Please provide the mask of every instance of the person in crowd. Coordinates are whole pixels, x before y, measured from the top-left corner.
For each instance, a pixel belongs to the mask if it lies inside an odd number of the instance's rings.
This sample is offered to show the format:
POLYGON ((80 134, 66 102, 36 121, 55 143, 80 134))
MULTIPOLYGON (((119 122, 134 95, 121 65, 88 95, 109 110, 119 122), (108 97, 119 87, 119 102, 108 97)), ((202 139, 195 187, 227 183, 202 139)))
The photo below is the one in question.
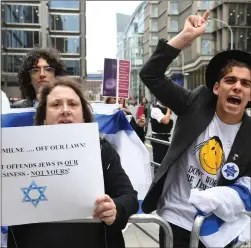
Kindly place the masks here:
POLYGON ((116 98, 112 97, 108 97, 105 99, 105 103, 108 104, 116 104, 116 98))
MULTIPOLYGON (((168 107, 163 106, 158 100, 156 104, 152 104, 151 109, 151 117, 152 137, 153 138, 169 142, 170 141, 169 139, 171 135, 170 133, 172 129, 173 125, 173 121, 171 118, 171 111, 168 107)), ((159 143, 152 141, 154 142, 151 142, 152 146, 153 156, 153 161, 159 164, 161 164, 161 163, 165 156, 168 150, 169 146, 164 144, 159 143)), ((159 167, 155 165, 154 166, 154 175, 155 175, 159 167)))
POLYGON ((141 116, 142 115, 144 114, 146 118, 148 114, 147 110, 147 106, 148 102, 146 98, 144 97, 143 96, 140 102, 140 104, 137 109, 136 117, 138 120, 141 116))
MULTIPOLYGON (((35 248, 56 247, 67 248, 71 247, 78 248, 86 247, 99 248, 126 248, 121 230, 124 229, 128 221, 129 217, 137 212, 138 208, 137 192, 134 190, 130 180, 122 168, 119 155, 109 142, 104 139, 100 139, 101 151, 105 191, 105 195, 99 196, 94 203, 94 211, 93 218, 102 221, 99 223, 41 223, 13 226, 9 228, 8 237, 8 248, 35 248)), ((78 123, 90 123, 94 120, 91 111, 91 107, 84 97, 79 86, 73 78, 65 76, 66 77, 57 77, 49 84, 44 84, 40 93, 40 98, 35 117, 35 125, 52 125, 78 123)))
MULTIPOLYGON (((169 108, 178 116, 173 134, 172 142, 164 159, 142 204, 142 208, 145 213, 149 213, 157 209, 157 213, 172 225, 174 237, 174 248, 180 248, 189 247, 190 234, 196 213, 198 208, 203 212, 212 212, 221 219, 233 217, 233 218, 244 211, 250 211, 250 207, 251 163, 251 155, 250 151, 251 143, 251 118, 247 115, 245 110, 251 103, 251 54, 241 50, 231 50, 220 52, 212 58, 207 67, 205 77, 207 86, 201 85, 193 90, 189 90, 175 83, 171 79, 166 77, 165 73, 168 67, 180 52, 205 32, 207 20, 210 12, 208 9, 203 16, 191 15, 186 19, 183 30, 170 40, 160 39, 155 51, 140 71, 140 79, 159 101, 169 108), (209 199, 208 204, 200 205, 204 199, 209 199), (197 203, 192 199, 199 197, 197 203), (239 193, 243 190, 244 194, 239 193)), ((160 228, 160 247, 163 247, 163 232, 160 228)), ((204 244, 200 243, 200 247, 204 247, 204 244)), ((236 234, 231 233, 231 238, 236 234)))
POLYGON ((38 96, 40 88, 45 84, 49 83, 57 76, 61 76, 66 75, 66 67, 57 50, 53 48, 37 48, 37 47, 28 52, 19 70, 18 75, 18 83, 20 87, 21 92, 24 99, 23 99, 12 104, 11 108, 16 108, 35 107, 38 103, 38 96))
MULTIPOLYGON (((146 119, 144 114, 138 119, 136 121, 132 114, 129 110, 127 106, 126 107, 125 99, 120 98, 119 100, 120 110, 124 110, 123 111, 133 129, 136 133, 140 139, 144 144, 145 140, 145 133, 144 128, 146 124, 146 119)), ((106 104, 115 104, 116 102, 116 98, 110 97, 108 97, 105 101, 106 104)))
POLYGON ((150 107, 146 98, 144 97, 142 97, 140 103, 140 104, 137 109, 136 116, 136 120, 140 120, 142 116, 146 119, 144 127, 144 135, 146 135, 148 130, 148 125, 150 117, 150 107))

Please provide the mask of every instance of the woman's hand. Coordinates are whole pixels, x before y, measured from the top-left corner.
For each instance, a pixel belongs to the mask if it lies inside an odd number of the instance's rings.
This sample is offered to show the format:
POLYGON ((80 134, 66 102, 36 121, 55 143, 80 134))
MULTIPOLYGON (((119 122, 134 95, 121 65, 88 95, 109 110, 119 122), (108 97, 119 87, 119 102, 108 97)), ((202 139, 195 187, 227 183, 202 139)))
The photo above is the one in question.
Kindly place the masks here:
POLYGON ((109 196, 105 194, 105 195, 98 197, 95 202, 96 208, 95 206, 93 218, 95 219, 99 219, 104 222, 108 225, 112 225, 116 218, 117 213, 116 206, 113 200, 109 196))

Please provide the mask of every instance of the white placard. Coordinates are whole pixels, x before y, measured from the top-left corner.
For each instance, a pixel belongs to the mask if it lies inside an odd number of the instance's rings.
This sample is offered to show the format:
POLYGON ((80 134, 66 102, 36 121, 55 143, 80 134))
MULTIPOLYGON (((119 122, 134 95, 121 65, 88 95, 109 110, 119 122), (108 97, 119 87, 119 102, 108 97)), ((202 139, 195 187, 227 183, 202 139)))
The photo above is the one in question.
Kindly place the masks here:
POLYGON ((104 194, 104 185, 99 138, 98 123, 90 123, 88 124, 74 124, 8 128, 2 128, 2 225, 11 225, 79 219, 92 216, 94 207, 94 202, 97 197, 104 194))

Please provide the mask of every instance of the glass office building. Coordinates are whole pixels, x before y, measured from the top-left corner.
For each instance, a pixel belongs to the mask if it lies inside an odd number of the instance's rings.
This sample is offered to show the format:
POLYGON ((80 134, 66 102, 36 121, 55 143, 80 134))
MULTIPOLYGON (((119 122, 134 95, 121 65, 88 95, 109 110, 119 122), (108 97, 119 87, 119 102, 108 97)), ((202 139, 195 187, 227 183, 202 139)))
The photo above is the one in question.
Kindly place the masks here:
POLYGON ((15 2, 9 1, 1 1, 2 45, 2 59, 1 67, 2 71, 1 82, 2 90, 5 91, 9 98, 20 98, 21 94, 17 82, 17 73, 26 53, 35 46, 42 47, 53 47, 59 50, 66 65, 68 74, 72 76, 82 78, 86 76, 86 42, 85 38, 86 28, 85 12, 86 10, 85 1, 56 1, 19 1, 15 2))
POLYGON ((134 12, 130 21, 124 33, 123 42, 124 48, 123 57, 120 59, 127 59, 131 61, 131 66, 130 89, 130 94, 134 99, 137 103, 141 97, 145 95, 145 87, 141 81, 139 77, 139 72, 143 64, 144 55, 143 50, 144 25, 144 8, 147 2, 141 2, 134 12))

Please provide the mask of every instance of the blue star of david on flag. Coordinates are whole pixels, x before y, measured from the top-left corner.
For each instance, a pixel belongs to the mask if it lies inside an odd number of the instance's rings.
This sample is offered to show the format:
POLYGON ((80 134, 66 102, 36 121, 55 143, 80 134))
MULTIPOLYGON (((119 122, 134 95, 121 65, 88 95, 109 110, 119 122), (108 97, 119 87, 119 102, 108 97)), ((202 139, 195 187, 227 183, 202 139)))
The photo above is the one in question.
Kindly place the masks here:
POLYGON ((40 187, 34 182, 36 181, 32 181, 32 182, 28 188, 21 188, 21 190, 24 194, 24 198, 22 202, 31 202, 35 208, 38 204, 40 201, 48 201, 48 200, 44 194, 45 191, 47 187, 46 186, 40 187), (33 198, 29 195, 31 191, 38 191, 33 193, 39 193, 39 196, 37 197, 33 197, 33 198))
POLYGON ((227 169, 224 170, 224 171, 227 175, 228 178, 230 176, 235 177, 235 173, 239 172, 236 170, 234 165, 230 166, 231 165, 227 165, 227 169))

